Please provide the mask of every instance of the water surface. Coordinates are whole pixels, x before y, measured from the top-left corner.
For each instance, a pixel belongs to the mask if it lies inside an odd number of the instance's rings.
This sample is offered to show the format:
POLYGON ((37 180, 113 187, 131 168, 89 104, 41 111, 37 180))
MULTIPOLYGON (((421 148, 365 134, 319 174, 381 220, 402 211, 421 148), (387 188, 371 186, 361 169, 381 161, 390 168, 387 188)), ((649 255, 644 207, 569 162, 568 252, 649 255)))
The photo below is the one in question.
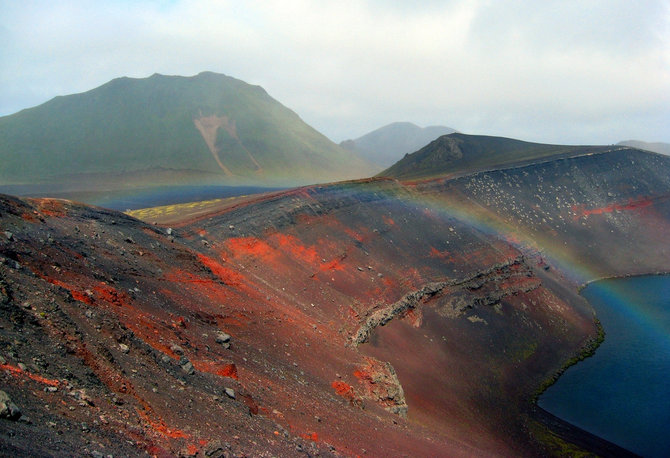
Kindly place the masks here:
POLYGON ((593 356, 568 369, 557 382, 542 395, 539 401, 540 407, 567 421, 640 455, 652 457, 670 456, 670 276, 642 276, 632 278, 603 280, 588 285, 581 293, 594 307, 606 333, 605 340, 593 356))
POLYGON ((157 206, 183 203, 254 194, 279 190, 285 188, 273 188, 254 186, 211 186, 201 185, 199 186, 166 186, 108 193, 104 194, 99 193, 85 200, 88 203, 121 211, 152 207, 157 206))

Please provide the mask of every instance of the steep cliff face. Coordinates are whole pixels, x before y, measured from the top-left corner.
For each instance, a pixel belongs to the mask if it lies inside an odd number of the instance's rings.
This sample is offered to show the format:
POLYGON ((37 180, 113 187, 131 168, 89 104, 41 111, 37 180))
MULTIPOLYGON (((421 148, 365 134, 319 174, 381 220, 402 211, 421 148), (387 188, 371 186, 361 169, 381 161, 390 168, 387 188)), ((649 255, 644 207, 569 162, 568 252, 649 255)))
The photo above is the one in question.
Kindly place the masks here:
POLYGON ((0 373, 5 392, 31 422, 0 419, 1 449, 7 453, 90 452, 121 454, 290 454, 357 455, 371 450, 380 455, 543 455, 550 451, 534 432, 544 428, 533 413, 532 398, 543 382, 598 335, 591 308, 577 295, 574 284, 596 275, 669 268, 661 240, 668 240, 667 163, 647 153, 619 151, 411 185, 384 179, 303 188, 230 203, 170 227, 149 225, 122 214, 57 200, 24 200, 0 197, 0 373), (577 276, 562 263, 561 251, 599 265, 577 276), (628 255, 620 258, 605 245, 594 245, 594 235, 612 243, 625 233, 628 255))

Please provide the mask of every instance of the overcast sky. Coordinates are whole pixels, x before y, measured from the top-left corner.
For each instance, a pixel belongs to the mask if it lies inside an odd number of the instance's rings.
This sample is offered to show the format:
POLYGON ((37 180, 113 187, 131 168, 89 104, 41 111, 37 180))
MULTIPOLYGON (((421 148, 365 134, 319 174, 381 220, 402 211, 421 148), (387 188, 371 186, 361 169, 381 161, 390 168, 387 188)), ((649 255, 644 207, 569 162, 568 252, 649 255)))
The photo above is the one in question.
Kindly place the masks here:
POLYGON ((425 1, 416 2, 372 0, 305 1, 141 0, 106 1, 0 0, 0 117, 44 102, 55 96, 86 91, 119 76, 146 77, 156 73, 191 76, 205 70, 223 73, 263 87, 274 97, 334 141, 355 137, 394 121, 410 121, 422 126, 441 124, 469 133, 500 135, 541 142, 606 144, 628 139, 670 142, 670 1, 595 0, 525 1, 521 0, 425 1))

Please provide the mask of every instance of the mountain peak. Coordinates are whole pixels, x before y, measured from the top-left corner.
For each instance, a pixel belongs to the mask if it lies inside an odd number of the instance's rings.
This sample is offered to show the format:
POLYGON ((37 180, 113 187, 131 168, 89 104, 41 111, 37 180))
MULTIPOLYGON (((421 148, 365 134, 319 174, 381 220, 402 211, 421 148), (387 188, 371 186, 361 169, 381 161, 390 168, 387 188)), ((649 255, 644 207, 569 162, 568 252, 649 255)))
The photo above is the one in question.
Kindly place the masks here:
POLYGON ((443 126, 433 126, 422 128, 411 122, 404 121, 402 122, 394 122, 374 130, 356 139, 343 141, 340 145, 348 149, 360 153, 362 157, 380 167, 388 167, 406 154, 415 151, 441 135, 457 132, 451 128, 443 126))
POLYGON ((59 97, 39 106, 0 119, 0 154, 3 164, 0 174, 0 185, 49 185, 57 189, 73 187, 95 190, 101 187, 141 187, 177 183, 241 185, 295 185, 360 177, 373 171, 352 153, 341 148, 301 120, 295 113, 272 98, 261 88, 222 74, 207 71, 191 77, 162 75, 158 73, 146 78, 117 78, 95 89, 79 94, 59 97))
POLYGON ((530 161, 555 157, 572 153, 582 153, 604 151, 610 148, 605 146, 576 146, 533 143, 509 138, 501 137, 452 133, 438 138, 412 154, 408 154, 402 159, 378 175, 401 179, 419 179, 435 177, 450 174, 464 173, 493 168, 499 168, 530 161))

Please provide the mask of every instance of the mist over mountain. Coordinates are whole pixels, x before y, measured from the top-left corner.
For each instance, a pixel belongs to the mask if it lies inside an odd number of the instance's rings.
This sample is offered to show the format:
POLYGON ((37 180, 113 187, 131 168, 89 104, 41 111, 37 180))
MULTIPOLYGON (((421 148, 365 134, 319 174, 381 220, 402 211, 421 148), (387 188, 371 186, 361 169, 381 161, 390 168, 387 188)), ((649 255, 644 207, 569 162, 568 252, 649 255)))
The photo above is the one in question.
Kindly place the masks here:
POLYGON ((636 140, 628 140, 626 141, 622 141, 616 144, 619 145, 624 146, 628 146, 667 155, 670 155, 670 144, 662 142, 648 142, 636 140))
POLYGON ((154 75, 144 79, 119 78, 85 93, 57 97, 39 106, 0 118, 0 184, 62 190, 91 190, 187 183, 230 185, 294 185, 360 177, 371 173, 371 168, 349 151, 344 150, 302 121, 298 115, 275 100, 262 88, 222 74, 204 72, 192 77, 154 75))
POLYGON ((406 154, 413 152, 440 136, 456 132, 456 130, 446 126, 430 126, 423 128, 409 122, 395 122, 375 130, 355 139, 342 141, 339 146, 359 153, 361 157, 381 168, 388 167, 400 159, 406 154))

